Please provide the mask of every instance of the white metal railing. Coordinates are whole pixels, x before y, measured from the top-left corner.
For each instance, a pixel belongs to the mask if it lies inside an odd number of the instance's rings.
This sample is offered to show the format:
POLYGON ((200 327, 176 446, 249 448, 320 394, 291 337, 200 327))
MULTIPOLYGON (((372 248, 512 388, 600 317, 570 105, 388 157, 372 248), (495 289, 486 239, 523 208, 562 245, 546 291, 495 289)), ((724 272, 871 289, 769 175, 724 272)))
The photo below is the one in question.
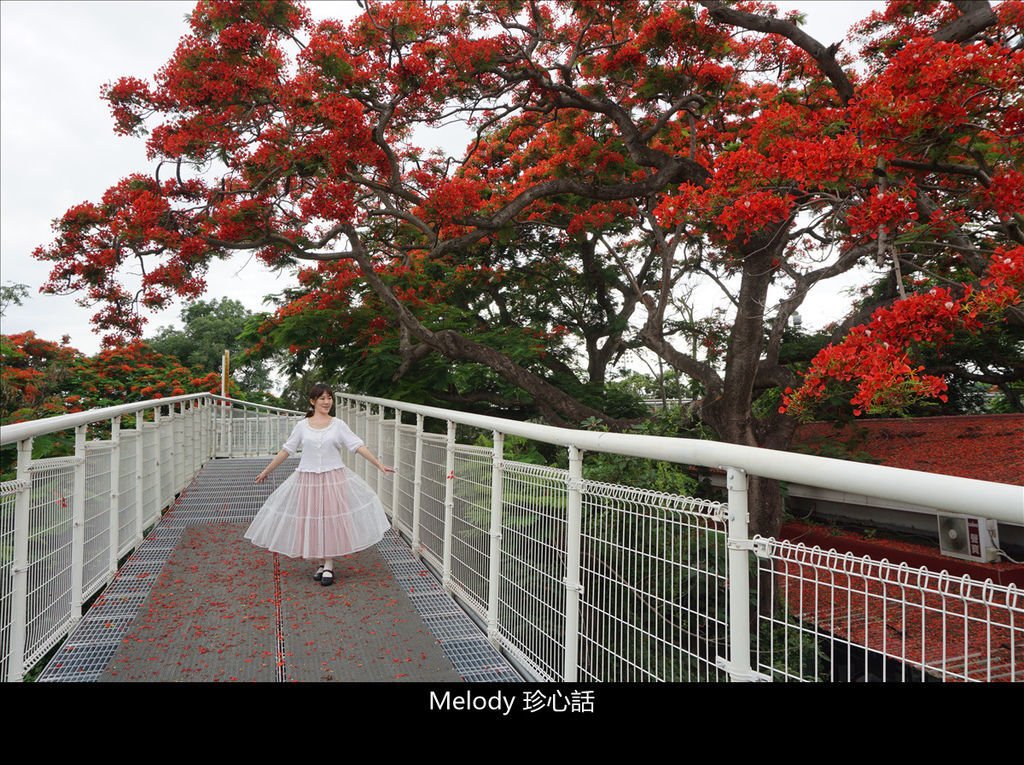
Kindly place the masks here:
MULTIPOLYGON (((986 482, 715 442, 569 430, 349 394, 338 395, 338 416, 399 471, 392 483, 375 479, 396 526, 412 540, 413 550, 440 573, 444 586, 478 617, 494 641, 541 679, 574 681, 843 680, 873 679, 1024 680, 1024 595, 1015 587, 971 580, 748 535, 746 492, 750 475, 923 505, 1024 526, 1024 487, 986 482), (586 450, 725 470, 729 502, 722 503, 583 479, 582 460, 586 450), (507 435, 565 448, 565 469, 506 460, 503 444, 507 435), (490 435, 491 446, 478 445, 480 430, 490 435)), ((367 478, 365 461, 354 460, 350 466, 367 478)))
POLYGON ((16 454, 17 478, 0 484, 0 680, 21 680, 26 670, 71 631, 81 617, 83 604, 113 578, 120 560, 140 543, 144 534, 209 458, 271 454, 279 450, 301 413, 205 394, 151 400, 0 427, 0 445, 16 454), (73 433, 73 455, 32 459, 33 439, 62 433, 73 433), (125 417, 134 417, 133 428, 121 427, 125 417))
MULTIPOLYGON (((1016 589, 749 536, 746 530, 747 474, 908 502, 1024 525, 1024 488, 704 441, 576 431, 343 394, 337 415, 400 472, 389 480, 358 459, 350 466, 376 487, 395 524, 497 643, 540 678, 590 681, 825 680, 871 678, 983 680, 1024 679, 1024 596, 1016 589), (724 469, 727 475, 727 504, 583 479, 586 450, 724 469), (505 436, 523 437, 565 449, 564 468, 531 465, 506 459, 505 436)), ((0 443, 17 454, 17 477, 0 485, 0 677, 14 681, 75 626, 84 602, 109 581, 125 556, 209 457, 273 455, 285 441, 300 413, 203 394, 155 400, 3 427, 0 443), (32 460, 32 439, 62 431, 74 433, 74 454, 32 460)))

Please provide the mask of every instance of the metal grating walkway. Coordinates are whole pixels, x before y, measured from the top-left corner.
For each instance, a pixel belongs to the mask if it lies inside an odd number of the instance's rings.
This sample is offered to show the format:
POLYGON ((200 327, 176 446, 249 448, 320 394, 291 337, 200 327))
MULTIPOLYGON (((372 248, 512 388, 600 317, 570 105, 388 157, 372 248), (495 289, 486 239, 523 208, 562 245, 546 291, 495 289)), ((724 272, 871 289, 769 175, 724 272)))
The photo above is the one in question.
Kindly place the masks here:
MULTIPOLYGON (((280 644, 260 668, 235 662, 226 670, 203 674, 198 666, 164 666, 145 677, 118 670, 132 663, 133 643, 142 643, 138 635, 151 626, 145 620, 161 609, 181 608, 189 600, 190 616, 175 618, 193 630, 234 636, 238 633, 218 633, 193 622, 211 604, 222 606, 223 593, 193 594, 191 584, 201 565, 187 556, 206 541, 218 555, 232 549, 266 568, 263 585, 253 584, 259 577, 220 566, 204 570, 207 581, 245 595, 253 604, 273 602, 273 593, 262 599, 252 592, 272 580, 277 588, 277 622, 282 622, 280 587, 282 581, 299 595, 292 609, 306 609, 301 618, 291 615, 292 642, 297 646, 338 638, 333 621, 301 599, 343 592, 339 586, 324 589, 305 581, 309 564, 260 551, 239 538, 270 492, 293 471, 299 460, 287 460, 264 485, 254 485, 254 478, 267 462, 266 457, 209 461, 139 546, 54 655, 39 678, 41 682, 85 682, 140 679, 179 680, 235 679, 280 681, 295 680, 443 680, 460 679, 470 682, 514 682, 522 679, 420 561, 414 558, 401 537, 392 529, 374 549, 337 561, 340 566, 358 557, 349 569, 366 571, 383 560, 388 572, 387 581, 372 581, 378 600, 382 587, 394 588, 386 603, 396 609, 407 608, 411 618, 393 618, 389 630, 415 632, 416 622, 425 625, 424 636, 413 635, 409 640, 427 639, 422 656, 426 667, 428 651, 438 644, 455 671, 416 675, 416 666, 390 676, 350 656, 342 671, 302 665, 310 651, 290 650, 287 668, 280 644), (181 592, 168 596, 166 590, 171 576, 181 592), (268 576, 273 558, 274 579, 268 576)), ((171 665, 164 654, 150 646, 150 662, 171 665)), ((260 617, 258 605, 245 609, 244 617, 256 625, 260 617)), ((175 640, 182 628, 171 627, 164 638, 175 640)), ((224 647, 202 653, 231 654, 224 647)), ((352 579, 350 591, 358 593, 359 580, 352 579)))

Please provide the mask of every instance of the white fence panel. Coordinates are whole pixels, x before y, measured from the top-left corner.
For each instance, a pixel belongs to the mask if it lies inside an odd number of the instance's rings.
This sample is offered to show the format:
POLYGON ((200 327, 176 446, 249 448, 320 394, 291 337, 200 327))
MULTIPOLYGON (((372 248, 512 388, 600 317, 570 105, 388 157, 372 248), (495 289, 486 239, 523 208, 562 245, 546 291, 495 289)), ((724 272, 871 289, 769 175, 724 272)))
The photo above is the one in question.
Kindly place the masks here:
POLYGON ((716 502, 629 487, 588 481, 584 483, 583 543, 581 557, 580 678, 595 681, 634 682, 644 681, 703 682, 729 679, 716 665, 717 657, 728 655, 728 559, 726 555, 725 506, 716 502))
POLYGON ((134 546, 136 534, 142 532, 137 527, 137 493, 135 487, 138 472, 136 446, 139 435, 136 430, 121 430, 120 435, 121 444, 119 462, 119 487, 117 511, 118 541, 117 559, 124 557, 134 546))
MULTIPOLYGON (((7 668, 10 659, 12 635, 12 623, 14 616, 14 574, 13 570, 15 545, 15 512, 16 502, 20 491, 29 486, 29 482, 14 480, 0 483, 0 669, 7 668)), ((0 680, 6 679, 6 671, 0 676, 0 680)))
POLYGON ((504 643, 544 677, 553 680, 561 678, 565 670, 564 664, 566 617, 567 470, 510 461, 503 463, 503 496, 501 526, 501 554, 498 613, 498 627, 504 643))
POLYGON ((420 501, 420 532, 418 538, 421 546, 420 553, 440 569, 442 565, 444 532, 444 517, 446 450, 446 440, 443 435, 424 433, 422 443, 420 501))
POLYGON ((763 540, 759 547, 760 584, 771 596, 763 599, 758 651, 762 671, 780 679, 814 681, 1024 681, 1024 593, 1013 585, 1005 586, 898 564, 783 541, 763 540))
POLYGON ((112 443, 108 442, 90 442, 86 444, 85 509, 83 578, 83 595, 86 599, 100 589, 106 582, 110 566, 110 524, 117 519, 112 517, 113 505, 111 494, 111 477, 112 443))
POLYGON ((492 451, 486 448, 460 445, 455 450, 453 522, 452 520, 452 560, 451 581, 453 589, 464 598, 473 611, 482 617, 486 617, 488 604, 488 574, 490 566, 490 541, 489 530, 491 507, 492 451))
POLYGON ((82 460, 74 457, 58 457, 35 461, 31 467, 32 485, 28 535, 27 610, 25 648, 25 664, 29 665, 48 651, 64 634, 72 619, 72 515, 74 500, 74 469, 82 460))
POLYGON ((105 586, 115 572, 117 562, 140 541, 143 529, 155 523, 216 447, 230 453, 234 445, 243 453, 276 453, 299 417, 299 413, 239 402, 215 399, 210 393, 130 404, 7 426, 0 433, 5 448, 16 448, 19 480, 0 484, 0 679, 17 680, 68 633, 81 616, 82 602, 105 586), (76 434, 76 456, 31 459, 33 438, 61 432, 76 434), (109 434, 100 440, 86 441, 86 429, 109 434), (135 427, 121 428, 120 417, 134 415, 135 427), (230 434, 226 415, 237 410, 242 416, 232 418, 230 434))
POLYGON ((814 555, 774 540, 752 540, 747 533, 747 474, 853 491, 870 485, 879 497, 921 503, 1024 525, 1024 489, 1010 486, 710 442, 568 430, 344 394, 339 416, 351 418, 369 441, 381 407, 396 412, 382 428, 401 442, 387 446, 399 471, 393 482, 394 522, 441 572, 445 586, 485 623, 489 636, 540 678, 599 681, 846 680, 869 679, 1022 680, 1024 641, 1019 591, 875 561, 851 574, 849 559, 816 562, 814 555), (729 504, 572 478, 582 449, 726 469, 729 504), (567 448, 570 471, 503 460, 505 434, 567 448), (447 441, 424 430, 424 421, 446 421, 453 440, 457 424, 495 435, 495 449, 447 441), (418 425, 395 425, 403 415, 416 415, 418 425))

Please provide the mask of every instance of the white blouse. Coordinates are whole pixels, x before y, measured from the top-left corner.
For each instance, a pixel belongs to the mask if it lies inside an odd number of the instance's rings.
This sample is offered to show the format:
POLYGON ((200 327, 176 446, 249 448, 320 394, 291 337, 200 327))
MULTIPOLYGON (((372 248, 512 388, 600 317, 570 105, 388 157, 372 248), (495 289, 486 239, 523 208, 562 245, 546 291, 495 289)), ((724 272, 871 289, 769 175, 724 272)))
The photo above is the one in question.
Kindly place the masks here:
POLYGON ((365 444, 341 419, 333 418, 331 424, 320 430, 309 425, 309 418, 305 418, 297 424, 282 448, 293 457, 301 448, 302 454, 297 471, 320 473, 344 467, 340 451, 343 446, 353 453, 365 444))

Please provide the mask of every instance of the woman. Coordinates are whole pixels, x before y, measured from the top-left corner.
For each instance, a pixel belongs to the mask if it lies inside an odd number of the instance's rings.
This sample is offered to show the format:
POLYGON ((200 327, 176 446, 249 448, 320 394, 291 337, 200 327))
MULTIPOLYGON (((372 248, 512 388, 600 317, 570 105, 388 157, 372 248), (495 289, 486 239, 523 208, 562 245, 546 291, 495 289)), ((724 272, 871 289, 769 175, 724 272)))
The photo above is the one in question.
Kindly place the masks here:
POLYGON ((302 454, 298 468, 268 497, 244 536, 254 544, 288 556, 321 561, 313 577, 325 587, 334 583, 333 559, 370 547, 380 541, 389 526, 379 499, 370 486, 342 464, 340 449, 344 447, 359 454, 385 474, 394 473, 394 469, 381 463, 344 422, 330 415, 334 405, 334 394, 330 387, 317 383, 309 393, 310 408, 273 460, 255 479, 260 484, 286 459, 301 450, 302 454))

